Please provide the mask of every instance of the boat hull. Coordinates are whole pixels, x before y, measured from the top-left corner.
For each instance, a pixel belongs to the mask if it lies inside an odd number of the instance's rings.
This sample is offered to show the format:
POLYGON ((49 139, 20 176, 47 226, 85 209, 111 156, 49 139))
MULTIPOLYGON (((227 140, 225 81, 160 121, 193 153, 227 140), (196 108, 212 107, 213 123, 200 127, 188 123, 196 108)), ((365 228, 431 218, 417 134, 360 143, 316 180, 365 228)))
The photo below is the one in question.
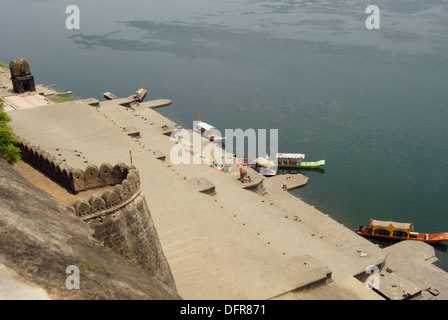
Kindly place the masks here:
POLYGON ((110 92, 105 92, 104 95, 104 97, 110 100, 118 99, 118 97, 110 92))
POLYGON ((280 168, 293 168, 297 169, 304 168, 317 168, 323 165, 325 165, 325 160, 319 160, 321 161, 311 162, 301 162, 300 164, 296 165, 284 165, 279 163, 278 166, 280 168))
POLYGON ((136 92, 137 93, 132 95, 128 98, 133 98, 134 100, 138 102, 142 102, 146 96, 147 92, 148 91, 142 88, 141 88, 136 92))
POLYGON ((408 237, 402 237, 386 235, 372 234, 371 228, 364 228, 364 227, 357 231, 357 234, 366 237, 381 239, 396 240, 396 241, 409 240, 423 241, 429 244, 435 244, 444 241, 448 241, 448 232, 439 233, 435 234, 422 233, 418 233, 414 236, 408 237))
POLYGON ((270 177, 268 176, 274 176, 276 175, 276 171, 274 170, 264 170, 260 169, 262 170, 257 171, 264 176, 270 177))

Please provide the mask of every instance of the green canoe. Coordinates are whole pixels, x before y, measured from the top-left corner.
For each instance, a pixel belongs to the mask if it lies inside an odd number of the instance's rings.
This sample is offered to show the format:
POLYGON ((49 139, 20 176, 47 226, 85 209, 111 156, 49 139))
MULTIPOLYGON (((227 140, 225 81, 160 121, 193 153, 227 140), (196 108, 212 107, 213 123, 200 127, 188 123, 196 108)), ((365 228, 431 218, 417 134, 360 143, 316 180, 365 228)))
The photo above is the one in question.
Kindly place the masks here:
POLYGON ((311 162, 300 162, 300 164, 292 165, 284 165, 279 162, 278 167, 281 168, 317 168, 320 166, 326 165, 325 164, 325 160, 319 160, 321 161, 311 162))

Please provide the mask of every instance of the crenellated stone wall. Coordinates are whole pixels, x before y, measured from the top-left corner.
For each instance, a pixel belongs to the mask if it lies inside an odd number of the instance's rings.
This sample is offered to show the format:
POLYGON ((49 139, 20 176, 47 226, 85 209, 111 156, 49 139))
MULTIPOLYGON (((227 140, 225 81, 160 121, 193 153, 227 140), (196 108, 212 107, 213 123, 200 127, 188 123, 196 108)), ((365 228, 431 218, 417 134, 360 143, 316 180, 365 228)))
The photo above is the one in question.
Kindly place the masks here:
POLYGON ((95 165, 89 164, 85 170, 77 169, 70 167, 47 152, 23 139, 18 138, 17 146, 22 150, 22 159, 44 174, 70 191, 76 193, 84 190, 111 187, 101 191, 101 195, 92 195, 87 201, 80 198, 76 200, 72 207, 75 215, 92 227, 94 231, 94 237, 117 253, 127 258, 149 272, 173 290, 177 289, 168 262, 165 257, 142 190, 139 172, 135 167, 130 168, 123 163, 119 163, 114 166, 104 162, 99 168, 95 165))
POLYGON ((164 254, 143 193, 138 170, 134 168, 129 171, 126 179, 120 184, 115 185, 112 189, 106 189, 101 196, 93 195, 88 200, 78 199, 73 206, 78 217, 90 225, 95 232, 94 236, 112 250, 134 262, 145 270, 149 270, 154 276, 172 289, 176 290, 175 282, 164 254))
POLYGON ((163 253, 162 247, 144 195, 140 188, 131 198, 110 210, 106 210, 99 212, 94 216, 88 216, 85 220, 95 232, 93 236, 117 253, 127 258, 135 263, 143 269, 147 270, 158 279, 174 290, 176 290, 175 282, 168 263, 163 253))
POLYGON ((125 163, 119 163, 114 166, 108 163, 103 163, 99 168, 95 165, 89 164, 85 170, 77 169, 71 167, 39 147, 34 145, 23 139, 17 137, 18 141, 17 146, 22 150, 22 159, 54 181, 58 183, 73 193, 77 193, 85 190, 120 184, 127 178, 130 169, 125 163))
POLYGON ((116 184, 113 188, 104 190, 100 196, 94 194, 87 201, 83 199, 77 199, 73 206, 78 217, 85 221, 96 218, 101 217, 120 209, 123 206, 134 199, 141 191, 141 184, 138 170, 134 168, 129 171, 126 178, 120 184, 116 184))
MULTIPOLYGON (((148 222, 144 230, 148 241, 138 244, 148 248, 148 257, 141 258, 154 261, 154 266, 146 270, 108 248, 92 236, 92 229, 89 225, 70 213, 52 197, 29 182, 0 157, 0 279, 0 298, 8 300, 27 299, 86 300, 123 300, 136 299, 153 300, 180 299, 178 292, 160 281, 171 274, 160 246, 154 226, 148 222), (66 268, 71 265, 79 266, 80 272, 80 290, 69 290, 67 284, 70 274, 66 273, 66 268), (160 265, 166 266, 166 276, 160 265)), ((126 241, 134 243, 133 236, 129 236, 126 241)), ((139 213, 135 216, 142 216, 148 221, 148 216, 139 213)), ((135 237, 135 242, 140 241, 142 237, 135 237)), ((137 207, 145 204, 141 202, 137 207)))

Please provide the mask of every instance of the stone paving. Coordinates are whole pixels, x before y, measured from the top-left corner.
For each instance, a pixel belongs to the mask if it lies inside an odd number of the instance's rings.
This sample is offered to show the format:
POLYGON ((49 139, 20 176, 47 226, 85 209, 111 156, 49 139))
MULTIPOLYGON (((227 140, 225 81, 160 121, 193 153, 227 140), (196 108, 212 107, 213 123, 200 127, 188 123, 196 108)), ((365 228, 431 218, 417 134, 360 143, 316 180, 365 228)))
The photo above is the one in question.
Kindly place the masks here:
MULTIPOLYGON (((180 295, 185 299, 254 299, 289 298, 370 299, 379 297, 353 277, 365 274, 366 268, 371 265, 381 266, 386 262, 387 252, 282 189, 281 184, 268 182, 262 176, 256 178, 265 185, 262 193, 245 190, 236 168, 229 173, 219 171, 207 164, 174 164, 170 157, 171 150, 178 143, 171 141, 168 134, 176 124, 142 103, 137 107, 125 107, 121 99, 100 102, 98 107, 76 102, 48 105, 8 112, 13 120, 11 125, 17 135, 42 148, 70 166, 84 170, 89 162, 94 164, 123 162, 129 165, 131 161, 139 169, 144 192, 166 256, 168 260, 180 295), (309 285, 320 283, 320 289, 310 290, 309 285), (213 185, 214 193, 202 192, 213 185)), ((296 183, 306 185, 306 179, 298 175, 296 183)), ((436 281, 445 274, 441 272, 427 281, 436 281)), ((252 170, 249 174, 254 177, 259 174, 252 170)), ((445 285, 439 285, 440 290, 445 291, 445 285)))

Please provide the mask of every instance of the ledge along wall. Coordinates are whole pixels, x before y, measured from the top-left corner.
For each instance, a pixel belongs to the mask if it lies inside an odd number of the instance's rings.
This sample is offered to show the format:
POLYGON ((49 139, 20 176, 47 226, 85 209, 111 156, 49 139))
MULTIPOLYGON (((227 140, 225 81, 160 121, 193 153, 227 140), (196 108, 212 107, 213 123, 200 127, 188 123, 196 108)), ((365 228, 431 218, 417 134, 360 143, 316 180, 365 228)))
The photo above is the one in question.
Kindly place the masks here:
POLYGON ((17 146, 22 150, 22 159, 54 181, 64 187, 71 192, 75 194, 81 191, 119 184, 125 179, 128 173, 129 169, 124 163, 119 163, 114 166, 108 163, 103 163, 99 168, 95 165, 89 164, 85 170, 77 169, 71 167, 56 158, 38 146, 35 146, 25 140, 18 138, 17 146))
POLYGON ((123 163, 119 163, 113 167, 109 163, 104 163, 99 167, 89 164, 85 171, 78 169, 71 168, 40 148, 33 145, 19 137, 17 145, 22 151, 22 159, 71 192, 76 193, 85 190, 109 186, 111 187, 102 192, 101 196, 93 195, 88 200, 78 199, 70 209, 82 220, 91 226, 95 233, 94 237, 119 254, 127 258, 146 270, 169 287, 177 291, 170 268, 162 249, 159 238, 143 193, 138 169, 130 168, 123 163))

